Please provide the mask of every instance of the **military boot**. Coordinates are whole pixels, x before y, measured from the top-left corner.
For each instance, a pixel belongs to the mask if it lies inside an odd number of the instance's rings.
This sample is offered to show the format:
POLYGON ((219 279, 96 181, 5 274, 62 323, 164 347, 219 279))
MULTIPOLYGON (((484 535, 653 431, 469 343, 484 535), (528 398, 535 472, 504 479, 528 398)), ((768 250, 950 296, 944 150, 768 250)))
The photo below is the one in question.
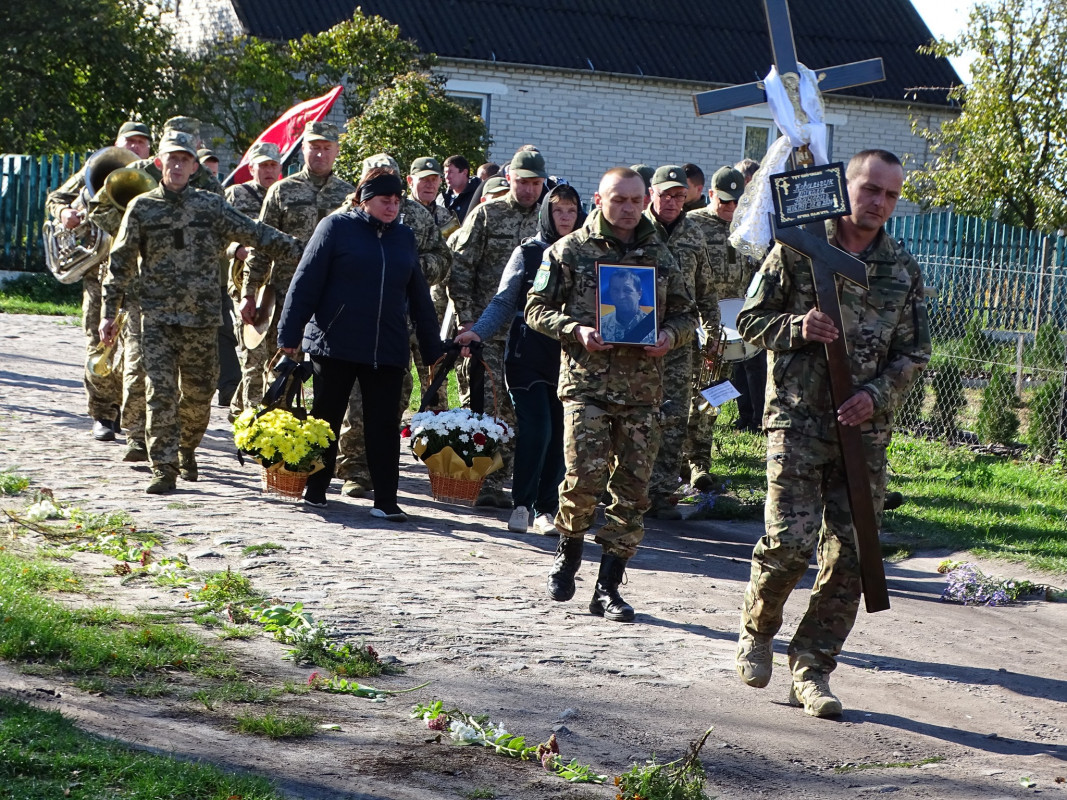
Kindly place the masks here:
POLYGON ((743 626, 739 638, 735 661, 736 669, 744 684, 757 688, 762 688, 768 685, 772 673, 773 657, 773 636, 765 634, 752 634, 743 626))
POLYGON ((182 479, 187 481, 194 482, 198 480, 198 467, 196 462, 194 449, 179 449, 179 473, 182 479))
POLYGON ((577 537, 561 535, 557 545, 556 556, 552 571, 548 577, 548 591, 553 600, 562 602, 570 600, 575 592, 575 582, 574 578, 581 564, 581 560, 584 547, 584 537, 577 537))
POLYGON ((164 494, 173 491, 176 487, 177 470, 172 466, 167 465, 152 469, 153 477, 144 491, 149 494, 164 494))
POLYGON ((614 621, 625 622, 632 622, 636 616, 634 610, 619 594, 618 588, 622 581, 628 559, 604 551, 602 557, 593 597, 588 608, 592 614, 614 621))
POLYGON ((149 459, 147 448, 144 440, 128 438, 126 451, 123 457, 123 462, 147 462, 149 459))
POLYGON ((668 496, 659 496, 652 498, 650 508, 645 514, 654 519, 679 521, 684 517, 676 504, 672 503, 668 496))
POLYGON ((790 690, 789 701, 792 706, 803 707, 806 714, 816 717, 826 717, 839 716, 843 709, 841 702, 830 690, 827 675, 809 673, 808 677, 803 680, 793 679, 790 690))

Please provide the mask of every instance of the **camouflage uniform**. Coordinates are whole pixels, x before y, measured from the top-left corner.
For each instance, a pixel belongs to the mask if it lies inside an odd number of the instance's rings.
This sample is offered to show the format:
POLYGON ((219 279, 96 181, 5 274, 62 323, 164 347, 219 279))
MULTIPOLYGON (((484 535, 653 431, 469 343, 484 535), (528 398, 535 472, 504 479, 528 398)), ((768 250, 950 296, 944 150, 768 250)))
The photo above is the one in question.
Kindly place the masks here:
MULTIPOLYGON (((232 315, 237 354, 242 374, 241 382, 231 399, 230 409, 235 417, 244 410, 244 384, 243 375, 246 368, 248 352, 243 343, 243 324, 240 313, 240 305, 243 298, 242 286, 238 286, 234 281, 233 269, 240 269, 239 276, 243 276, 243 262, 239 264, 234 262, 239 243, 231 243, 226 254, 233 266, 222 279, 233 309, 232 315)), ((224 198, 237 210, 254 220, 258 221, 267 190, 252 180, 225 188, 224 198)))
MULTIPOLYGON (((690 409, 690 400, 696 380, 694 354, 699 355, 699 344, 672 349, 663 359, 663 379, 664 401, 662 407, 663 432, 648 491, 651 501, 664 500, 677 489, 690 409)), ((680 266, 686 284, 696 303, 702 329, 709 338, 718 335, 719 311, 716 280, 707 243, 700 225, 683 212, 670 231, 656 219, 650 207, 645 213, 680 266)))
MULTIPOLYGON (((754 549, 742 616, 742 629, 750 634, 775 635, 782 623, 782 609, 791 590, 803 576, 818 542, 818 573, 808 607, 789 646, 789 663, 795 682, 830 673, 855 619, 861 595, 855 537, 840 456, 824 344, 801 339, 801 319, 816 303, 809 260, 776 245, 752 283, 738 322, 739 333, 748 341, 770 350, 770 379, 767 386, 764 425, 768 430, 768 492, 765 513, 766 532, 754 549)), ((912 257, 883 231, 859 258, 867 264, 868 291, 846 281, 839 281, 841 309, 853 385, 870 394, 875 415, 861 426, 876 514, 880 524, 886 477, 885 450, 890 439, 894 413, 930 357, 931 343, 920 269, 912 257)))
POLYGON ((582 538, 593 523, 597 501, 607 487, 612 499, 606 510, 606 523, 595 537, 607 553, 626 559, 633 556, 644 535, 643 514, 648 508, 647 490, 659 438, 658 413, 663 400, 662 359, 648 357, 642 348, 619 345, 608 351, 588 352, 574 336, 578 326, 597 326, 597 261, 657 267, 656 288, 660 330, 669 333, 673 347, 686 346, 696 326, 695 307, 679 266, 649 220, 642 218, 629 245, 616 240, 598 212, 594 211, 583 226, 548 248, 526 303, 526 321, 532 329, 561 340, 562 356, 558 393, 564 404, 564 447, 566 474, 560 489, 560 507, 555 522, 563 537, 582 538))
MULTIPOLYGON (((300 172, 278 181, 269 188, 262 206, 260 221, 298 239, 302 244, 306 244, 320 221, 340 206, 354 189, 352 185, 332 174, 324 178, 313 174, 306 166, 300 172)), ((246 261, 242 276, 244 297, 254 296, 262 285, 269 284, 274 288, 276 299, 276 318, 283 305, 288 288, 299 261, 299 255, 273 260, 252 249, 246 261)), ((271 378, 266 368, 277 351, 277 322, 275 318, 259 347, 246 351, 242 374, 242 402, 244 408, 253 408, 258 405, 271 378)))
MULTIPOLYGON (((126 433, 127 442, 140 449, 145 441, 146 409, 146 376, 142 361, 143 351, 141 336, 141 314, 136 293, 128 291, 124 300, 124 307, 127 312, 126 323, 121 332, 123 347, 123 367, 121 373, 122 426, 126 433)), ((124 213, 112 204, 103 192, 99 192, 90 204, 89 218, 114 237, 118 234, 124 213)), ((201 165, 188 182, 191 187, 222 195, 222 186, 210 171, 201 165)), ((130 168, 141 169, 158 182, 162 180, 162 171, 155 163, 154 159, 143 159, 129 164, 130 168)), ((105 263, 104 276, 108 272, 105 263)))
MULTIPOLYGON (((539 203, 528 208, 519 205, 509 191, 500 201, 483 203, 468 212, 463 225, 449 241, 455 255, 448 283, 448 295, 455 307, 457 323, 476 321, 495 295, 503 272, 515 248, 523 241, 538 234, 539 203)), ((504 391, 504 357, 509 329, 505 328, 492 338, 483 342, 482 358, 497 386, 497 414, 510 425, 515 426, 515 415, 508 392, 504 391)), ((488 476, 484 485, 486 490, 500 492, 507 475, 511 474, 511 453, 508 449, 504 454, 504 468, 488 476)), ((465 405, 469 403, 468 365, 465 359, 456 372, 460 380, 461 400, 465 405)), ((486 412, 490 411, 492 397, 486 397, 486 412)))
POLYGON ((217 264, 230 241, 259 245, 278 258, 295 256, 301 250, 298 242, 237 212, 218 195, 189 187, 174 193, 160 186, 130 202, 111 250, 109 270, 104 286, 106 317, 113 318, 127 292, 138 297, 140 308, 143 364, 147 377, 147 446, 153 469, 177 472, 179 450, 192 450, 200 443, 209 421, 211 399, 218 379, 217 328, 221 320, 217 264))
MULTIPOLYGON (((96 375, 86 367, 83 371, 83 382, 86 393, 88 415, 93 419, 108 421, 117 419, 122 397, 122 370, 120 361, 107 376, 96 375)), ((101 319, 102 301, 101 281, 106 271, 106 258, 103 263, 87 271, 82 278, 83 298, 82 308, 83 316, 83 329, 86 339, 86 359, 100 345, 99 324, 101 319)), ((74 203, 85 187, 85 168, 70 177, 63 185, 48 194, 46 205, 47 215, 58 221, 62 210, 74 203)))
MULTIPOLYGON (((707 241, 714 275, 714 287, 719 300, 742 297, 757 266, 753 260, 739 256, 727 242, 730 224, 715 214, 709 205, 688 214, 688 218, 695 222, 702 230, 707 241)), ((697 386, 700 369, 695 369, 685 442, 683 446, 683 463, 687 462, 690 476, 696 476, 709 471, 711 450, 715 423, 717 416, 699 393, 706 386, 697 386)), ((694 346, 694 362, 697 367, 701 366, 703 355, 698 346, 694 346)), ((720 330, 712 330, 709 342, 715 342, 720 335, 720 330)))
MULTIPOLYGON (((402 202, 397 220, 412 229, 415 236, 420 265, 424 276, 430 285, 440 284, 448 273, 453 258, 429 210, 416 201, 405 198, 402 202)), ((340 433, 335 476, 344 481, 353 481, 365 487, 372 485, 364 448, 362 398, 357 381, 350 396, 349 405, 340 433)), ((408 407, 413 385, 409 369, 405 374, 401 397, 401 417, 408 407)), ((412 349, 421 367, 421 358, 412 329, 411 335, 412 349)), ((349 210, 355 206, 354 199, 350 199, 342 206, 342 210, 349 210)), ((428 376, 423 380, 424 366, 420 374, 423 389, 428 385, 428 376)))

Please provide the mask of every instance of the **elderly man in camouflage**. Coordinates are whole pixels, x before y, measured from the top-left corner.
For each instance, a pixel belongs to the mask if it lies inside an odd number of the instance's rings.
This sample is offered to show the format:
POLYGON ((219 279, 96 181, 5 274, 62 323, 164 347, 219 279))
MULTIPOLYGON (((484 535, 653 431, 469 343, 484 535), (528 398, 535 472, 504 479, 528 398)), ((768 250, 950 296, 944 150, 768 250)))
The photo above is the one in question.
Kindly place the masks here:
POLYGON ((147 445, 154 475, 145 492, 159 494, 174 490, 178 473, 189 482, 199 479, 195 451, 205 433, 218 374, 217 331, 220 319, 218 263, 230 241, 256 245, 277 258, 297 256, 302 244, 273 229, 250 220, 217 195, 190 187, 189 179, 198 168, 195 136, 178 131, 167 131, 158 149, 163 168, 160 186, 130 201, 111 251, 108 273, 104 283, 105 316, 99 330, 103 341, 113 342, 117 334, 114 318, 128 293, 139 298, 143 363, 147 378, 147 445))
MULTIPOLYGON (((87 412, 94 421, 92 435, 99 441, 113 441, 118 430, 119 409, 122 402, 122 371, 117 369, 104 376, 100 376, 85 368, 83 378, 87 401, 87 412)), ((74 229, 85 220, 87 213, 85 199, 80 199, 86 184, 84 166, 61 186, 48 194, 46 202, 46 212, 68 229, 74 229)), ((99 343, 99 325, 102 308, 101 280, 106 269, 106 262, 84 274, 82 279, 83 293, 83 328, 86 338, 87 355, 92 354, 99 343)), ((151 149, 150 130, 143 122, 129 121, 121 125, 115 140, 115 146, 124 148, 143 158, 147 158, 151 149)), ((106 231, 113 235, 116 230, 106 231)))
MULTIPOLYGON (((335 476, 343 480, 341 493, 350 497, 364 497, 372 484, 364 446, 364 439, 362 396, 357 382, 352 391, 339 438, 335 476)), ((448 247, 431 211, 419 200, 406 196, 401 202, 397 221, 413 230, 422 274, 430 286, 441 285, 446 278, 452 262, 452 253, 448 247)), ((379 153, 368 157, 362 162, 361 181, 374 167, 384 167, 400 177, 399 165, 388 153, 379 153)), ((401 417, 407 408, 413 386, 409 370, 404 376, 401 394, 401 417)), ((350 211, 358 205, 355 194, 347 198, 339 211, 350 211)), ((411 337, 411 349, 417 363, 421 365, 421 356, 412 330, 411 337)), ((421 384, 424 389, 428 383, 428 379, 421 384)))
MULTIPOLYGON (((463 224, 450 241, 455 256, 448 284, 448 294, 453 303, 461 332, 469 330, 494 297, 505 267, 516 247, 539 232, 538 217, 541 194, 547 174, 543 156, 536 151, 521 150, 514 155, 509 167, 510 189, 501 200, 483 203, 469 210, 463 224)), ((503 480, 511 473, 510 452, 504 455, 504 468, 488 476, 475 505, 510 509, 513 505, 503 490, 503 480)), ((507 328, 483 343, 482 357, 499 387, 504 379, 504 356, 508 333, 507 328)), ((507 392, 497 391, 499 415, 509 424, 515 425, 514 412, 507 392)), ((464 380, 460 384, 463 403, 469 400, 469 388, 464 380)))
POLYGON ((861 590, 857 549, 834 421, 861 428, 876 513, 880 520, 886 484, 886 448, 890 440, 894 412, 931 356, 931 344, 922 277, 915 261, 882 227, 895 208, 905 174, 897 157, 881 149, 859 152, 848 164, 847 181, 852 213, 829 226, 832 244, 866 262, 869 289, 839 281, 843 332, 838 330, 827 315, 817 310, 809 260, 777 245, 752 280, 737 327, 745 339, 771 351, 771 364, 764 423, 768 431, 768 489, 765 514, 766 533, 755 546, 743 607, 736 666, 744 683, 759 688, 767 685, 772 674, 773 638, 782 624, 783 607, 794 586, 803 576, 818 543, 818 573, 806 611, 787 649, 791 680, 790 702, 816 717, 840 715, 842 705, 829 689, 829 676, 857 614, 861 590), (836 409, 831 405, 825 344, 842 335, 847 339, 854 394, 836 409))
MULTIPOLYGON (((305 165, 299 172, 278 181, 268 189, 259 217, 260 221, 306 243, 321 220, 340 206, 355 187, 333 174, 333 166, 339 152, 340 129, 331 122, 309 122, 305 127, 302 148, 305 165)), ((267 254, 259 253, 253 248, 246 259, 242 279, 244 296, 239 307, 240 318, 246 323, 253 323, 257 314, 257 293, 264 284, 272 286, 275 294, 276 309, 280 310, 299 260, 299 253, 289 257, 271 259, 267 254)), ((268 367, 277 350, 277 319, 273 319, 261 344, 245 352, 245 361, 242 371, 242 403, 246 409, 258 405, 271 378, 268 367)))
POLYGON ((606 510, 606 522, 594 539, 604 548, 590 612, 622 623, 634 621, 634 609, 618 594, 625 568, 644 535, 642 514, 648 507, 648 484, 658 444, 659 410, 663 400, 661 359, 670 349, 687 344, 697 322, 696 311, 680 268, 649 219, 642 215, 646 194, 644 181, 636 171, 620 167, 606 172, 593 199, 598 207, 582 227, 548 248, 527 300, 526 321, 532 329, 562 341, 559 395, 564 404, 564 450, 566 473, 560 488, 560 508, 555 520, 560 536, 554 565, 547 582, 551 598, 566 602, 575 594, 575 574, 580 566, 586 533, 592 526, 598 499, 607 487, 612 499, 606 510), (606 345, 597 329, 597 263, 655 266, 659 334, 654 346, 606 345))
MULTIPOLYGON (((124 299, 127 314, 126 323, 121 332, 123 344, 122 397, 122 426, 125 430, 127 447, 123 458, 124 462, 145 462, 149 460, 145 437, 146 411, 146 381, 140 336, 141 318, 136 296, 129 294, 124 299)), ((117 235, 123 216, 123 210, 113 205, 105 193, 100 191, 90 204, 90 218, 113 237, 117 235)), ((161 138, 174 130, 194 136, 200 148, 200 120, 187 116, 176 116, 164 121, 161 138)), ((189 180, 189 186, 222 195, 222 188, 216 177, 198 161, 197 169, 189 180)), ((142 170, 158 182, 163 178, 162 162, 157 155, 130 163, 130 168, 142 170)))
MULTIPOLYGON (((260 142, 252 147, 249 153, 249 168, 251 180, 226 187, 224 198, 235 208, 250 218, 258 220, 268 191, 282 176, 281 154, 277 145, 267 142, 260 142)), ((247 349, 244 345, 240 307, 243 297, 243 277, 244 263, 249 254, 248 249, 234 241, 229 247, 226 254, 231 266, 228 274, 224 280, 226 292, 233 308, 233 325, 237 356, 242 376, 247 362, 247 349)), ((235 417, 245 409, 243 378, 230 401, 230 413, 235 417)))
MULTIPOLYGON (((699 224, 693 221, 684 209, 688 185, 684 168, 677 165, 667 165, 656 169, 651 180, 651 202, 645 213, 679 264, 687 286, 696 303, 702 328, 709 340, 719 334, 719 308, 712 265, 706 240, 699 224)), ((681 519, 681 514, 669 499, 678 487, 686 429, 694 383, 694 347, 680 347, 672 350, 663 358, 663 431, 649 486, 650 515, 660 519, 681 519)))

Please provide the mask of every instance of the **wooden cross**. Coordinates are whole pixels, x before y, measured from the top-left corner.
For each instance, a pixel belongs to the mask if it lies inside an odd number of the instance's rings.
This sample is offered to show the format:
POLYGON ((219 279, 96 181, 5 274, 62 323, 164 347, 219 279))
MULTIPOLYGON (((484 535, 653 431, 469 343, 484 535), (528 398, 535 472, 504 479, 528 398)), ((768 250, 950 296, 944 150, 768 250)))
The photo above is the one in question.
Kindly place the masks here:
MULTIPOLYGON (((838 408, 855 393, 849 366, 836 279, 838 274, 866 289, 868 285, 865 264, 826 242, 824 223, 819 222, 800 227, 781 228, 772 220, 775 239, 810 259, 818 309, 828 315, 841 334, 834 342, 825 345, 831 385, 831 398, 834 408, 838 408)), ((867 612, 876 612, 890 607, 863 442, 858 426, 846 426, 838 422, 837 429, 860 563, 862 590, 867 612)), ((764 0, 775 64, 780 75, 798 78, 799 74, 787 0, 764 0)), ((758 104, 767 99, 762 82, 697 94, 694 99, 698 115, 758 104)), ((844 88, 884 80, 882 60, 878 58, 817 71, 820 91, 844 88)))

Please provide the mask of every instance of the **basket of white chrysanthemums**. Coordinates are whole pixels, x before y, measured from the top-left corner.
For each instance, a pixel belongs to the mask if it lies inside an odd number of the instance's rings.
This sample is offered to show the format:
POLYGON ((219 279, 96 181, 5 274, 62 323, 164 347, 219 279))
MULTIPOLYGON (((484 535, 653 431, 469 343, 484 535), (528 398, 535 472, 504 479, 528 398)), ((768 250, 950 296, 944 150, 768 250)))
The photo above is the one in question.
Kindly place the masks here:
POLYGON ((436 500, 473 506, 486 476, 503 466, 501 447, 514 436, 513 431, 504 421, 492 415, 477 413, 465 408, 443 411, 423 411, 413 416, 410 425, 410 439, 412 452, 427 465, 433 495, 436 500))

